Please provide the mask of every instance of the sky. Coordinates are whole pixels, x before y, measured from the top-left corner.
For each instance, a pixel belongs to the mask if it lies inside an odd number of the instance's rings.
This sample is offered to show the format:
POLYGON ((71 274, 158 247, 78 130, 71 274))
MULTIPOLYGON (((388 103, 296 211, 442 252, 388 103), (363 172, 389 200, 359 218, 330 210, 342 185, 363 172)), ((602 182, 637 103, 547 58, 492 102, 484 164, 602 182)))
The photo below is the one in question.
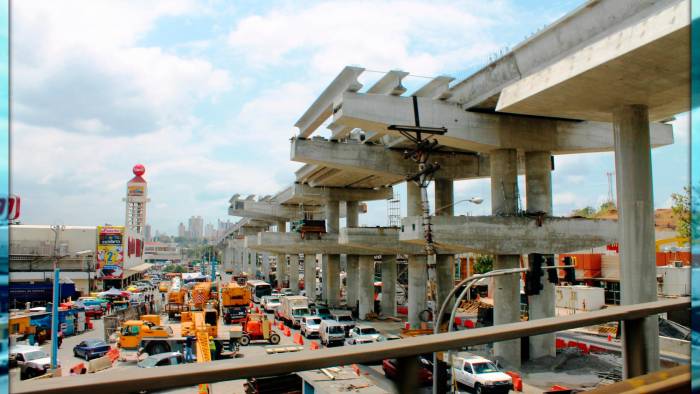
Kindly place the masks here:
MULTIPOLYGON (((490 56, 516 44, 580 5, 583 1, 332 1, 314 2, 272 1, 175 0, 159 1, 49 1, 30 0, 11 2, 11 189, 22 198, 22 223, 34 224, 99 225, 124 223, 126 183, 136 162, 145 165, 149 191, 148 221, 154 230, 176 235, 178 224, 197 214, 209 222, 228 219, 228 201, 233 194, 271 195, 294 182, 294 171, 303 165, 289 160, 290 139, 297 131, 292 125, 346 64, 377 71, 402 70, 412 73, 405 81, 410 93, 430 76, 449 75, 459 81, 485 65, 490 56)), ((563 215, 583 206, 596 206, 608 199, 607 172, 614 171, 613 153, 557 156, 553 176, 554 214, 563 215)), ((670 207, 670 195, 688 183, 688 116, 682 113, 674 123, 675 144, 652 151, 655 206, 670 207)), ((489 180, 456 181, 455 201, 473 197, 484 198, 483 204, 457 203, 454 214, 490 214, 489 180)), ((360 216, 361 225, 387 225, 386 202, 369 202, 369 213, 360 216)), ((366 71, 359 80, 367 86, 382 74, 366 71)), ((405 186, 398 186, 396 192, 405 197, 405 186)))

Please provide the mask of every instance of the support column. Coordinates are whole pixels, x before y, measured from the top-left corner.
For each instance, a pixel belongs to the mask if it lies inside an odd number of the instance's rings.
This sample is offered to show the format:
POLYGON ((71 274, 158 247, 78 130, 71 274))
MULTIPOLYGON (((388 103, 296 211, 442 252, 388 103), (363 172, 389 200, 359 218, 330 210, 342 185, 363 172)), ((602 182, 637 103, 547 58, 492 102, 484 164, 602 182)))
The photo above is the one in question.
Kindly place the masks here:
POLYGON ((248 271, 251 278, 257 278, 257 254, 255 251, 249 250, 247 252, 247 262, 248 266, 247 271, 248 271))
MULTIPOLYGON (((428 277, 427 272, 427 262, 426 255, 408 255, 408 321, 410 328, 415 329, 420 328, 420 312, 426 309, 426 294, 428 277)), ((407 182, 407 216, 422 216, 420 187, 412 182, 407 182)))
MULTIPOLYGON (((515 149, 498 149, 490 152, 492 215, 507 215, 516 213, 517 203, 517 153, 515 149)), ((520 321, 520 291, 519 274, 494 277, 494 290, 493 294, 494 310, 494 325, 511 323, 520 321)), ((520 339, 516 339, 494 343, 494 356, 499 358, 512 367, 519 367, 521 363, 521 356, 520 339)), ((520 255, 498 255, 494 257, 493 269, 519 268, 520 264, 520 255)))
MULTIPOLYGON (((329 307, 340 307, 340 255, 328 255, 324 266, 326 274, 325 278, 327 281, 324 285, 324 289, 327 289, 327 298, 329 307)), ((338 234, 339 230, 339 201, 328 201, 325 207, 326 219, 326 232, 330 234, 338 234)))
POLYGON ((269 254, 267 253, 263 253, 262 256, 262 262, 263 280, 268 283, 270 283, 270 271, 269 254))
POLYGON ((396 316, 396 294, 397 270, 396 255, 383 255, 381 267, 382 283, 381 313, 385 316, 396 316))
MULTIPOLYGON (((346 277, 346 302, 348 307, 353 308, 357 308, 358 296, 359 255, 347 255, 346 264, 347 262, 346 277)), ((346 227, 351 228, 359 226, 359 202, 355 201, 346 201, 346 227)))
POLYGON ((297 254, 290 255, 289 278, 289 286, 295 294, 299 294, 299 255, 297 254))
POLYGON ((316 255, 308 253, 304 255, 304 277, 305 293, 310 302, 316 301, 316 255))
MULTIPOLYGON (((550 217, 552 213, 551 153, 546 151, 544 152, 526 152, 525 157, 527 211, 531 213, 543 212, 550 217)), ((528 296, 529 311, 528 315, 530 321, 543 318, 555 317, 555 284, 549 282, 546 270, 541 279, 542 289, 539 294, 528 296)), ((556 356, 555 333, 551 333, 529 337, 529 358, 534 359, 545 356, 556 356)), ((554 255, 546 255, 543 257, 553 259, 554 255)))
MULTIPOLYGON (((454 286, 454 254, 441 254, 436 256, 436 300, 434 309, 436 313, 454 286)), ((454 216, 454 185, 453 180, 435 179, 435 204, 436 216, 454 216)), ((446 310, 451 311, 451 302, 446 310)))
MULTIPOLYGON (((277 286, 280 288, 285 288, 288 282, 288 275, 286 259, 286 254, 277 254, 277 265, 276 274, 277 286)), ((281 220, 277 224, 277 231, 281 233, 286 233, 286 221, 281 220)))
POLYGON ((361 255, 359 258, 359 279, 358 283, 359 311, 359 320, 365 320, 367 314, 374 311, 374 257, 370 255, 361 255))
MULTIPOLYGON (((619 217, 618 221, 619 237, 621 304, 626 305, 653 301, 657 301, 657 292, 655 254, 655 243, 650 136, 649 130, 648 107, 641 105, 626 105, 618 108, 613 112, 613 122, 615 151, 616 185, 619 217)), ((655 315, 627 324, 623 322, 623 378, 626 379, 659 370, 659 342, 658 317, 655 315)))

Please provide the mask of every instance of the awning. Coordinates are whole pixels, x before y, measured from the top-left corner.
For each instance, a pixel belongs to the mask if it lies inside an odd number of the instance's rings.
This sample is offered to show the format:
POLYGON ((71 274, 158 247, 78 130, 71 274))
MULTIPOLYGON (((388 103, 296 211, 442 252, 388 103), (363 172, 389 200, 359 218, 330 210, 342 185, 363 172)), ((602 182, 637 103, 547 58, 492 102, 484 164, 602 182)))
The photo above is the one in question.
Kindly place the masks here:
POLYGON ((135 274, 144 272, 153 266, 153 264, 149 263, 144 263, 139 265, 126 269, 123 278, 127 278, 135 274))

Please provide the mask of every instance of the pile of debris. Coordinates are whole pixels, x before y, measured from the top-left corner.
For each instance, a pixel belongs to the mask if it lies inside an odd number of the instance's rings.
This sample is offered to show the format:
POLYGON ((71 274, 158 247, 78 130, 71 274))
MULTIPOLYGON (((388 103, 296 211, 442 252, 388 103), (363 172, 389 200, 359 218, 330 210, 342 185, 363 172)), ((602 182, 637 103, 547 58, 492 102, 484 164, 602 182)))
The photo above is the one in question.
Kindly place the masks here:
POLYGON ((474 314, 478 313, 479 309, 486 309, 493 308, 493 305, 489 304, 476 300, 463 300, 460 305, 457 309, 458 312, 469 314, 474 314))

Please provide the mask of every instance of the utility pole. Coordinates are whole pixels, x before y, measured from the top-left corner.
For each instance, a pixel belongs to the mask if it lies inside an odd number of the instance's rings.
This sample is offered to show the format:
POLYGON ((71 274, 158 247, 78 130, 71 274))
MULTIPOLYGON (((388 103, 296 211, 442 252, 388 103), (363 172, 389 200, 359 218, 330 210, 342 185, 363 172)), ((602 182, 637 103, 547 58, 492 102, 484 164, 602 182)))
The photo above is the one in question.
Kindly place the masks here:
POLYGON ((59 307, 58 309, 59 301, 59 295, 60 285, 59 280, 60 274, 60 270, 58 266, 58 241, 60 232, 64 230, 65 226, 61 225, 55 225, 50 227, 54 233, 53 266, 54 275, 53 284, 52 320, 51 337, 51 369, 55 371, 57 367, 58 351, 58 345, 59 307))

